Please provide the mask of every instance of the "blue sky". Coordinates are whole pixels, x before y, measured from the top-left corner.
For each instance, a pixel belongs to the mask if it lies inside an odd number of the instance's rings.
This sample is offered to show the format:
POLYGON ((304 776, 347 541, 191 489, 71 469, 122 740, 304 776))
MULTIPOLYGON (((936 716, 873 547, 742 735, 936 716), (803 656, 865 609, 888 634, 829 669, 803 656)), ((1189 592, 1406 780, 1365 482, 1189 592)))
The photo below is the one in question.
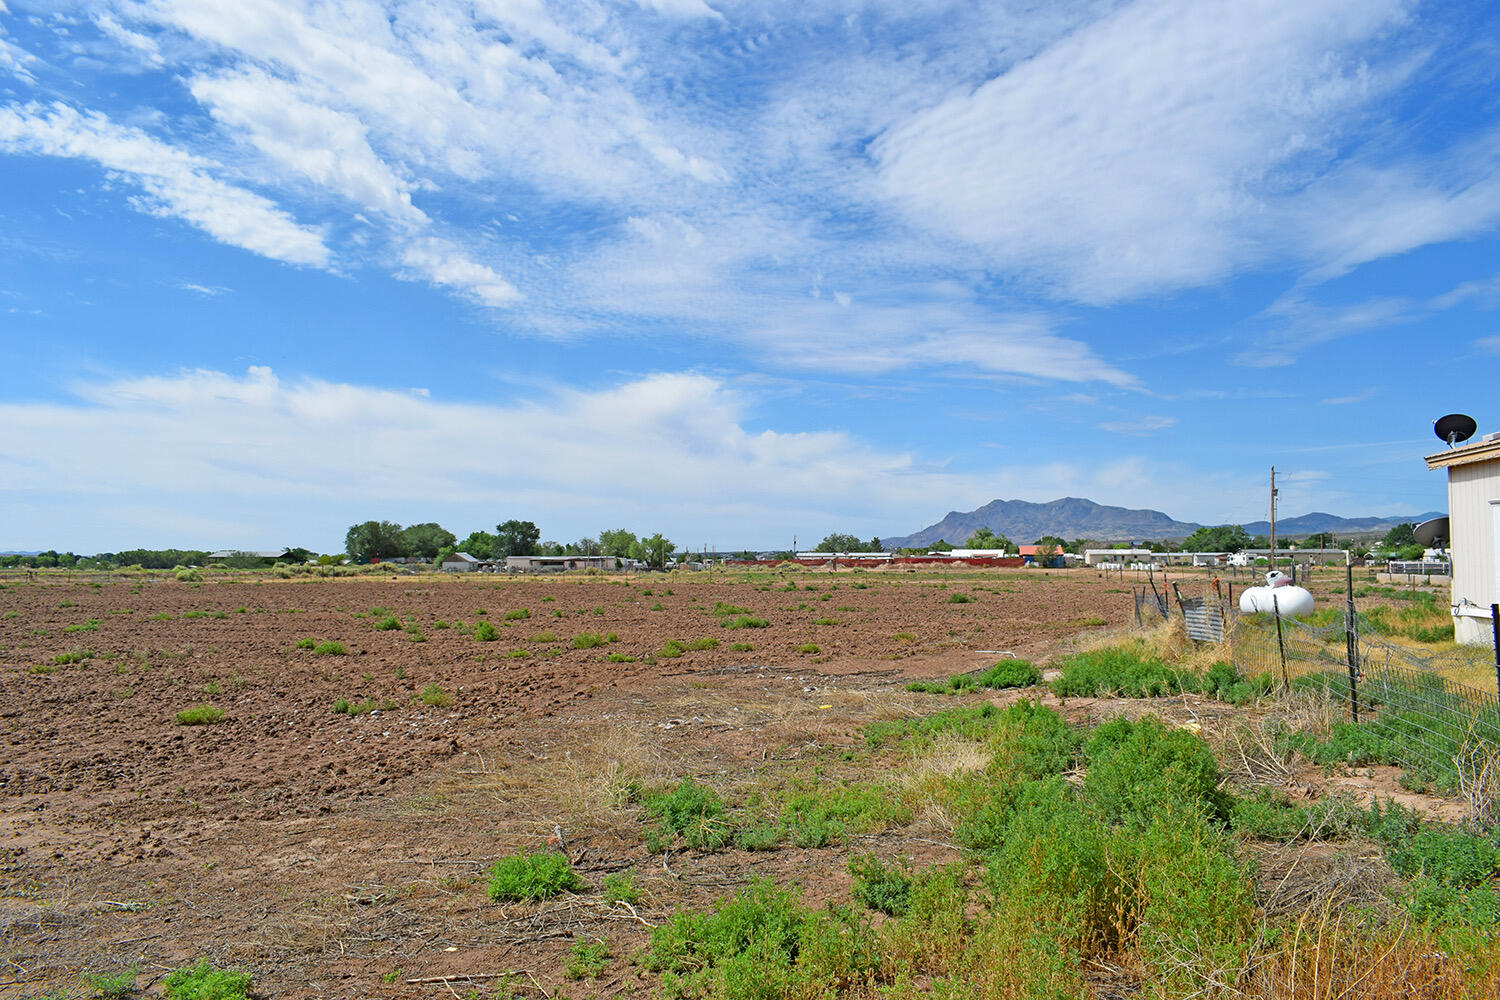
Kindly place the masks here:
POLYGON ((438 520, 460 534, 520 516, 562 541, 623 525, 692 545, 777 547, 839 531, 894 536, 995 499, 1080 496, 1206 522, 1261 519, 1270 465, 1280 470, 1283 513, 1407 514, 1445 508, 1445 481, 1423 468, 1433 418, 1456 409, 1500 430, 1495 387, 1500 368, 1500 18, 1489 4, 1341 0, 1274 2, 726 4, 703 0, 616 3, 149 0, 0 1, 0 343, 11 362, 0 400, 0 548, 299 545, 336 550, 350 522, 438 520))

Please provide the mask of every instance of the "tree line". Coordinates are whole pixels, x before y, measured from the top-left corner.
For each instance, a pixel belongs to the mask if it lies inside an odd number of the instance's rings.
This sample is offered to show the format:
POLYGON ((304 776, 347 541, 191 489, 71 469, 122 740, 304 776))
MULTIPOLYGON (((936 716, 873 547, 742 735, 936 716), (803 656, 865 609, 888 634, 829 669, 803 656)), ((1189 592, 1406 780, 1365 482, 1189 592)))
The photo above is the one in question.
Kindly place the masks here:
POLYGON ((584 537, 572 542, 543 541, 538 526, 530 520, 509 519, 496 525, 494 532, 478 530, 461 539, 437 523, 429 522, 405 527, 390 521, 367 521, 350 527, 346 535, 345 550, 350 559, 359 562, 403 557, 437 561, 461 551, 482 560, 500 560, 510 556, 608 556, 638 560, 656 568, 663 568, 674 554, 674 543, 658 532, 648 536, 638 536, 625 528, 601 531, 598 537, 584 537))

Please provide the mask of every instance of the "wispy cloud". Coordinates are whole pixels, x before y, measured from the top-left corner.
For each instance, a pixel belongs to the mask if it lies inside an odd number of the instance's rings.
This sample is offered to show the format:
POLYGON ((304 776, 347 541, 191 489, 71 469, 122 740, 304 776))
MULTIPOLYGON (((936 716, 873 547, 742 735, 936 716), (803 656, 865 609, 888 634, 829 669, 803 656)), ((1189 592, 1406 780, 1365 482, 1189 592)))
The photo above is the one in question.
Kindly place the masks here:
POLYGON ((1113 433, 1136 435, 1146 435, 1175 426, 1177 422, 1177 418, 1161 415, 1144 415, 1133 419, 1103 422, 1098 425, 1100 429, 1113 433))
POLYGON ((1481 350, 1493 353, 1500 353, 1500 335, 1495 335, 1477 339, 1473 344, 1481 350))
POLYGON ((217 163, 162 143, 137 128, 119 125, 97 112, 82 113, 61 103, 46 107, 34 104, 21 107, 0 108, 0 149, 13 152, 93 160, 142 192, 133 200, 137 208, 150 214, 181 219, 221 242, 287 263, 326 266, 332 257, 318 230, 299 224, 267 198, 214 177, 217 163))
POLYGON ((1368 387, 1354 393, 1340 396, 1325 398, 1320 402, 1325 405, 1349 405, 1359 403, 1376 397, 1385 390, 1381 387, 1368 387))

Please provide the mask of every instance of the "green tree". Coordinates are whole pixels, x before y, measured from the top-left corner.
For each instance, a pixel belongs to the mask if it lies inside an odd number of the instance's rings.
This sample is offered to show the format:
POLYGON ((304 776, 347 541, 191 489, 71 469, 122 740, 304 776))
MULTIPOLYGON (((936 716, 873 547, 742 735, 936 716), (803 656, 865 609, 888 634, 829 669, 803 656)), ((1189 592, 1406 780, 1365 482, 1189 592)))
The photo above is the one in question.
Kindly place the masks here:
POLYGON ((1011 540, 1005 536, 996 534, 987 526, 983 526, 969 538, 966 547, 976 549, 996 549, 1007 550, 1013 547, 1011 540))
POLYGON ((350 558, 358 562, 365 562, 375 558, 392 558, 406 553, 402 526, 394 522, 374 520, 351 526, 346 534, 346 551, 350 558))
POLYGON ((1065 551, 1067 542, 1059 536, 1051 535, 1046 535, 1036 540, 1035 544, 1039 546, 1053 546, 1053 551, 1058 552, 1065 551))
POLYGON ((453 546, 456 542, 456 537, 437 523, 428 522, 409 526, 401 531, 408 555, 417 556, 428 559, 435 559, 443 548, 453 546))
POLYGON ((883 546, 881 540, 878 536, 872 538, 866 551, 877 552, 883 551, 883 546))
POLYGON ((1388 531, 1380 543, 1380 548, 1392 550, 1416 544, 1414 533, 1415 525, 1410 522, 1397 525, 1388 531))
POLYGON ((634 533, 622 528, 622 529, 600 531, 599 542, 602 554, 622 558, 631 557, 638 544, 638 539, 634 533))
POLYGON ((814 551, 827 553, 850 552, 862 551, 863 541, 856 535, 840 533, 830 533, 816 547, 814 551))
POLYGON ((1250 546, 1250 537, 1242 525, 1221 525, 1212 527, 1200 527, 1183 541, 1183 551, 1196 552, 1236 552, 1250 546))
POLYGON ((497 537, 489 532, 481 531, 474 531, 457 545, 458 551, 463 551, 478 559, 490 559, 495 558, 496 548, 498 541, 497 537))
POLYGON ((1270 549, 1270 541, 1268 536, 1263 534, 1257 534, 1251 538, 1249 543, 1246 547, 1252 549, 1270 549))
POLYGON ((539 529, 533 522, 510 519, 498 525, 496 531, 497 538, 495 554, 495 558, 537 554, 537 546, 540 539, 539 529))
POLYGON ((645 560, 649 566, 659 569, 664 568, 674 549, 673 543, 658 532, 649 537, 642 540, 640 546, 645 560))

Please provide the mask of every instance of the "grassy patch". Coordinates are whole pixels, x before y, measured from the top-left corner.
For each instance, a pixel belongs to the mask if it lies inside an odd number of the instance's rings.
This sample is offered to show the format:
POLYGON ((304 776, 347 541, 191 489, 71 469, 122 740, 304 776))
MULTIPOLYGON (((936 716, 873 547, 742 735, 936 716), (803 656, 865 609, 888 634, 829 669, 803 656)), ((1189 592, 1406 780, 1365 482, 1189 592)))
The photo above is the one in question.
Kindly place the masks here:
POLYGON ((348 654, 348 649, 343 643, 329 640, 319 643, 314 649, 315 655, 324 656, 336 655, 340 656, 348 654))
POLYGON ((392 615, 384 618, 374 626, 374 629, 380 631, 394 631, 399 630, 403 627, 400 621, 396 616, 392 615))
POLYGON ((517 621, 530 619, 531 615, 529 608, 520 608, 507 611, 504 615, 504 620, 509 621, 517 621))
POLYGON ((725 618, 720 622, 724 628, 734 630, 748 628, 763 628, 768 627, 769 623, 766 619, 749 615, 743 615, 733 618, 725 618))
POLYGON ((448 707, 452 702, 452 696, 439 685, 434 682, 428 684, 418 696, 423 705, 439 708, 448 707))
POLYGON ((499 633, 493 624, 488 621, 482 621, 474 627, 473 636, 476 641, 487 642, 494 641, 499 638, 499 633))
POLYGON ((497 862, 491 871, 487 893, 493 901, 517 901, 549 899, 564 892, 575 891, 582 888, 582 882, 565 855, 555 851, 538 851, 513 855, 497 862))
POLYGON ((372 698, 368 698, 361 701, 352 701, 342 696, 335 701, 332 711, 337 714, 345 714, 353 717, 375 711, 391 711, 398 707, 396 703, 389 699, 378 701, 372 698))
POLYGON ((187 709, 177 713, 174 718, 175 724, 186 726, 212 725, 222 722, 226 716, 225 710, 208 704, 204 704, 193 708, 187 709))
POLYGON ((726 809, 723 800, 715 790, 688 777, 677 784, 649 792, 637 789, 635 796, 648 815, 654 818, 656 827, 647 829, 648 848, 666 850, 675 836, 680 836, 689 848, 707 851, 719 851, 732 840, 735 830, 725 817, 726 809))
POLYGON ((575 980, 598 977, 605 971, 612 956, 608 943, 602 938, 591 941, 579 940, 574 943, 565 962, 564 973, 567 978, 575 980))
POLYGON ((752 651, 755 648, 753 644, 746 642, 737 642, 732 644, 728 647, 731 651, 740 652, 752 651))
POLYGON ((205 958, 195 967, 177 969, 168 975, 164 984, 164 994, 167 1000, 248 1000, 254 976, 246 972, 216 968, 205 958))
POLYGON ((953 604, 965 604, 974 603, 977 599, 971 595, 963 593, 954 593, 949 596, 948 603, 953 604))
POLYGON ((96 631, 100 624, 100 620, 91 618, 82 623, 65 626, 63 630, 66 633, 72 633, 90 631, 96 631))

